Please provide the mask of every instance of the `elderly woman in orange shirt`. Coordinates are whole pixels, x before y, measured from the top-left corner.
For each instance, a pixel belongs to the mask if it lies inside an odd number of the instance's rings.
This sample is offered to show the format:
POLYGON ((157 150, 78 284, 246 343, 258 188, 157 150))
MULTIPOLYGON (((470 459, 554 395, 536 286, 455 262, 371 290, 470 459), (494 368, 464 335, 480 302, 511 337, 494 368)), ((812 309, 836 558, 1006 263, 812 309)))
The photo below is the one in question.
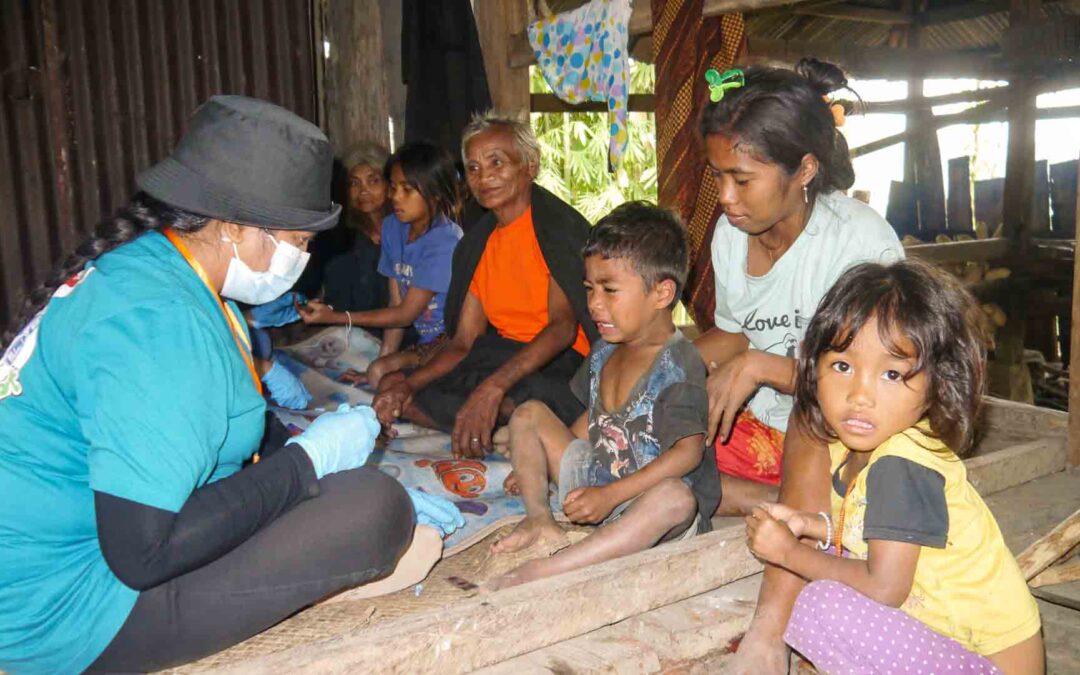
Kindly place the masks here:
POLYGON ((598 335, 588 313, 583 284, 583 263, 580 252, 590 225, 571 207, 533 182, 539 171, 539 147, 528 123, 488 113, 477 116, 463 131, 463 154, 467 182, 475 198, 488 212, 468 228, 454 255, 453 273, 445 314, 449 342, 436 357, 410 375, 384 380, 373 405, 386 428, 398 417, 426 426, 451 431, 454 456, 481 457, 490 449, 493 429, 498 421, 506 419, 517 404, 530 399, 542 400, 568 425, 582 413, 583 407, 570 392, 569 382, 598 335))

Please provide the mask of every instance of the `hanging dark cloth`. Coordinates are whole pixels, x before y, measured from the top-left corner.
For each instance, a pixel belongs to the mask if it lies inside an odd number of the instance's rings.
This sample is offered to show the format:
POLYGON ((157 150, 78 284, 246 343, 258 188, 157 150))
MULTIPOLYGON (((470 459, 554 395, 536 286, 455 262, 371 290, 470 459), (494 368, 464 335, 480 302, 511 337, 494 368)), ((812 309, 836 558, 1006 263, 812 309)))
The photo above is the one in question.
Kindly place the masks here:
POLYGON ((682 299, 698 327, 703 331, 713 326, 713 314, 715 303, 715 283, 711 262, 711 242, 715 224, 721 214, 715 182, 706 169, 705 154, 697 123, 709 95, 703 73, 710 68, 723 72, 746 54, 745 25, 741 14, 728 14, 703 19, 704 0, 650 0, 654 25, 667 27, 662 31, 654 31, 653 44, 656 78, 655 92, 657 141, 658 199, 661 205, 676 209, 686 223, 690 252, 690 271, 682 299))
POLYGON ((405 125, 405 142, 425 140, 439 144, 456 157, 460 151, 462 130, 474 113, 491 108, 491 102, 475 20, 469 0, 403 0, 402 33, 402 80, 407 86, 405 125))

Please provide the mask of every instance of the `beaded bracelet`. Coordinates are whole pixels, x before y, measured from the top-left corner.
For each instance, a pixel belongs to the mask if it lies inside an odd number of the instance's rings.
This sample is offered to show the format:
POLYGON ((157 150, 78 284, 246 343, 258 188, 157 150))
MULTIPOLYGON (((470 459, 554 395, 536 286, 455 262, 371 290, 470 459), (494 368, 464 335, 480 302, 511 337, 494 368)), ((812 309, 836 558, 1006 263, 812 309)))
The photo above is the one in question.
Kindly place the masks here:
POLYGON ((832 541, 833 531, 830 515, 825 512, 817 512, 825 521, 826 527, 826 536, 824 540, 817 543, 818 550, 824 551, 828 549, 832 541))

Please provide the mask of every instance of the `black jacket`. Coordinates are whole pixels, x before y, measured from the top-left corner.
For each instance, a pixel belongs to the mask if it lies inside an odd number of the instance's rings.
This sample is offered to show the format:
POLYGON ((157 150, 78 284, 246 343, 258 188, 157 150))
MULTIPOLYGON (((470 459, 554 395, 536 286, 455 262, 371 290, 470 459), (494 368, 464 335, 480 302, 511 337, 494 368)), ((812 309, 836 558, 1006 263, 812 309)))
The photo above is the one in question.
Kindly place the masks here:
MULTIPOLYGON (((581 252, 588 236, 590 225, 580 213, 547 190, 534 183, 532 187, 532 217, 538 243, 551 274, 570 301, 578 321, 583 327, 590 344, 599 339, 599 333, 589 315, 584 287, 584 266, 581 252)), ((462 307, 477 266, 496 223, 495 215, 489 211, 475 223, 458 243, 453 256, 451 282, 447 297, 444 316, 447 334, 454 335, 462 307)))

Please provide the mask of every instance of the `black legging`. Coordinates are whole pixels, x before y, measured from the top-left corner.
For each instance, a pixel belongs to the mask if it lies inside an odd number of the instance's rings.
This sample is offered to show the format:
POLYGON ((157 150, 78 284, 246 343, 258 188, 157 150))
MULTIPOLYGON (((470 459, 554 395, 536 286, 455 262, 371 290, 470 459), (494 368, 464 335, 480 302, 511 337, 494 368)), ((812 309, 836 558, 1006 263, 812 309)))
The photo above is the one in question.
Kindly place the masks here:
POLYGON ((226 648, 260 632, 305 607, 337 591, 388 576, 412 540, 414 515, 411 503, 401 484, 376 469, 362 468, 326 476, 319 481, 320 495, 295 506, 235 549, 211 563, 141 593, 121 630, 87 672, 138 671, 159 670, 195 660, 226 648))
MULTIPOLYGON (((467 356, 452 370, 442 377, 433 381, 414 395, 413 402, 422 410, 444 431, 451 432, 454 427, 457 413, 474 390, 527 344, 492 334, 483 334, 476 339, 467 356)), ((546 404, 561 421, 570 426, 586 409, 570 390, 569 383, 583 361, 583 357, 569 347, 539 370, 521 379, 507 392, 507 396, 518 405, 528 400, 537 400, 546 404)))

